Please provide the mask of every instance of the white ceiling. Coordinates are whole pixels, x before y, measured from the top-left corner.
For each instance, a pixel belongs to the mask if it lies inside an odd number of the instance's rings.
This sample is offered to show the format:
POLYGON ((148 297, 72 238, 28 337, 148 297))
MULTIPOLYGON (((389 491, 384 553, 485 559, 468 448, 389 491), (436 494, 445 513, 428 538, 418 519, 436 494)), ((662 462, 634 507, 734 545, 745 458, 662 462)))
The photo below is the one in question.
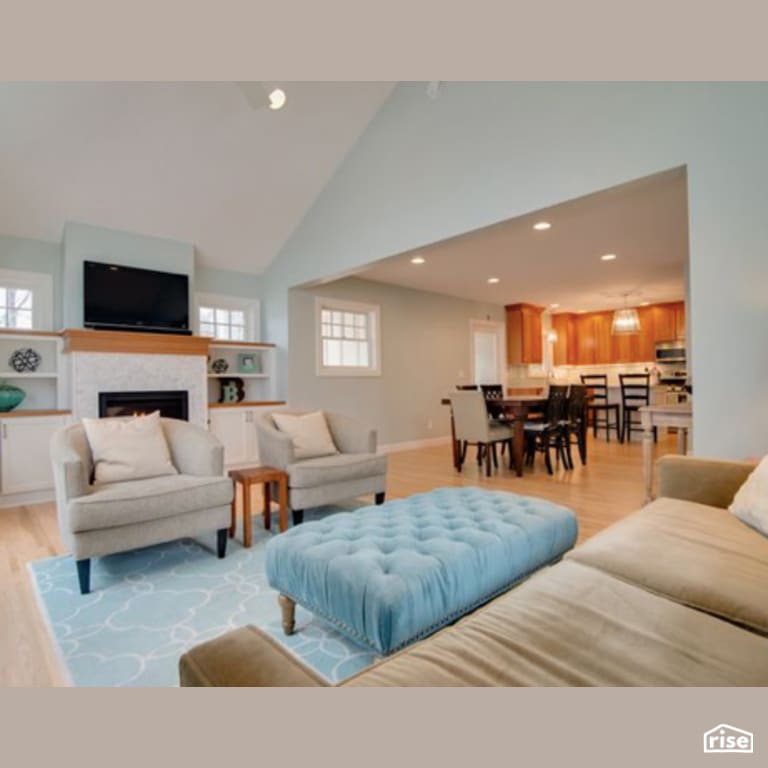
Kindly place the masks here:
POLYGON ((688 257, 687 188, 685 168, 678 168, 631 182, 403 254, 380 261, 357 274, 368 279, 480 301, 501 304, 528 302, 542 305, 559 304, 557 311, 611 309, 622 305, 624 292, 632 292, 629 303, 683 299, 685 291, 685 270, 688 257), (542 219, 551 223, 549 231, 535 231, 531 226, 542 219), (409 261, 416 254, 425 257, 426 263, 416 267, 409 261), (604 263, 599 256, 615 252, 616 260, 604 263), (489 285, 488 277, 500 277, 499 284, 489 285))
POLYGON ((394 83, 281 83, 289 98, 283 110, 251 109, 235 83, 0 83, 0 233, 59 241, 65 221, 72 220, 191 242, 196 246, 200 262, 210 267, 261 273, 278 252, 390 92, 394 83))

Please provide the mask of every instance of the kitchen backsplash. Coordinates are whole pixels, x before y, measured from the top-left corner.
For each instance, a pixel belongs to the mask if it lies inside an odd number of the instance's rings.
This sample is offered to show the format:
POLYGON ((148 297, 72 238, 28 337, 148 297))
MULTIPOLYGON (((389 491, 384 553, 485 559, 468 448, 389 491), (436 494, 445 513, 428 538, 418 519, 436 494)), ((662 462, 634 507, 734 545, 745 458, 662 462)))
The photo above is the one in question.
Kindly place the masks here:
MULTIPOLYGON (((540 366, 510 366, 507 370, 507 387, 528 387, 545 386, 549 383, 580 383, 580 376, 584 374, 607 373, 609 386, 619 386, 619 373, 640 373, 651 372, 654 368, 660 370, 653 361, 646 363, 607 364, 584 366, 557 366, 553 367, 551 376, 547 376, 546 370, 540 366)), ((671 373, 674 365, 666 369, 671 373)))

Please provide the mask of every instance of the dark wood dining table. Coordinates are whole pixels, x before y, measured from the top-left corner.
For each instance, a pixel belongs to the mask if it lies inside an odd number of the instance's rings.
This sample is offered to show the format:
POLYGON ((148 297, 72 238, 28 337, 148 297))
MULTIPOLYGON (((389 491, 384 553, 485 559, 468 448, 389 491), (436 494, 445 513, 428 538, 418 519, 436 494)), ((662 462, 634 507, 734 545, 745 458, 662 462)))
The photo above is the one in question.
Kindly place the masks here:
MULTIPOLYGON (((547 396, 523 396, 521 397, 510 397, 488 400, 489 410, 494 416, 498 416, 508 421, 513 428, 512 453, 516 473, 519 478, 523 473, 524 435, 524 424, 529 415, 533 412, 540 412, 547 401, 547 396)), ((454 420, 451 411, 451 435, 454 467, 458 470, 460 466, 461 447, 456 438, 454 420)), ((441 399, 441 404, 451 406, 450 397, 441 399)))

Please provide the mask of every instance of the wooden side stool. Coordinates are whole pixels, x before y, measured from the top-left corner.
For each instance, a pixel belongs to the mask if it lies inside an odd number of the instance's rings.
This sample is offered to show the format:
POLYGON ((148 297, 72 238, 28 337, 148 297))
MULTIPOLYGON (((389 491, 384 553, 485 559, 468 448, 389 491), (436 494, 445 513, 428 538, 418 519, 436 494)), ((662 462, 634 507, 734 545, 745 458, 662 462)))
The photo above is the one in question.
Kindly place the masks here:
POLYGON ((279 488, 279 528, 281 533, 287 529, 288 495, 288 475, 281 470, 271 467, 253 467, 249 468, 230 470, 228 474, 235 484, 235 491, 232 503, 231 522, 229 533, 230 538, 235 537, 237 520, 236 507, 238 486, 242 486, 243 498, 243 543, 246 548, 252 547, 252 528, 251 489, 253 485, 263 484, 264 504, 263 515, 265 529, 269 530, 271 526, 271 483, 277 483, 279 488))

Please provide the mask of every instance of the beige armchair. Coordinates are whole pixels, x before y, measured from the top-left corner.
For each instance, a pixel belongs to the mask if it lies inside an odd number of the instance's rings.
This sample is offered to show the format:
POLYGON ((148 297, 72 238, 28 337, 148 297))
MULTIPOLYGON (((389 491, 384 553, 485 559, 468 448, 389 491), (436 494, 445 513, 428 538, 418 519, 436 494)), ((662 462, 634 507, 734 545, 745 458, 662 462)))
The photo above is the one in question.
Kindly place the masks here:
MULTIPOLYGON (((364 495, 374 495, 376 504, 382 504, 385 499, 387 464, 387 456, 376 454, 377 444, 376 430, 365 428, 352 418, 336 413, 324 412, 334 442, 340 453, 333 455, 301 460, 295 459, 292 439, 275 426, 271 413, 261 414, 256 419, 256 429, 261 463, 286 471, 288 476, 289 504, 292 511, 294 524, 302 523, 304 509, 329 504, 364 495)), ((305 413, 297 410, 281 410, 280 413, 305 413)))
POLYGON ((59 430, 51 439, 51 448, 58 518, 63 540, 76 561, 81 593, 86 594, 90 591, 90 558, 128 550, 217 530, 217 556, 225 557, 233 494, 233 482, 223 475, 223 447, 210 432, 184 421, 162 418, 161 423, 169 446, 172 462, 180 474, 114 483, 92 483, 93 463, 90 449, 83 425, 75 424, 59 430))

